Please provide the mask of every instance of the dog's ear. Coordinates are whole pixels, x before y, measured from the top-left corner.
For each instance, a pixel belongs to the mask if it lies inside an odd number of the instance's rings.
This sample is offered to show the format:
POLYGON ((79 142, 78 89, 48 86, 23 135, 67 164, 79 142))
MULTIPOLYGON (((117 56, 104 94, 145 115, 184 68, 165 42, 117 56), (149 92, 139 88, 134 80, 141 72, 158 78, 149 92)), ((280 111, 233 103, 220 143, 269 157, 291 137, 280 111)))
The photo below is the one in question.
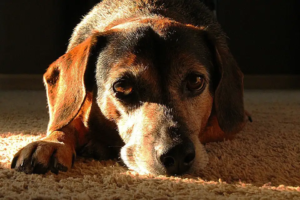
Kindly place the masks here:
POLYGON ((97 56, 100 50, 106 44, 106 38, 99 33, 96 33, 83 42, 78 45, 51 64, 44 75, 44 83, 46 87, 50 118, 48 126, 48 132, 58 130, 70 123, 79 111, 86 97, 86 92, 92 90, 95 79, 94 72, 97 56))
POLYGON ((243 74, 239 68, 236 62, 227 45, 226 38, 222 33, 217 35, 210 33, 208 28, 206 33, 211 44, 214 59, 218 69, 219 75, 217 83, 215 87, 214 100, 214 108, 220 128, 226 133, 236 133, 240 131, 243 127, 245 123, 245 116, 243 96, 243 74))
POLYGON ((243 75, 238 66, 235 60, 227 47, 216 46, 216 55, 217 63, 220 73, 220 80, 216 89, 214 99, 214 104, 217 116, 218 122, 222 130, 226 133, 235 133, 241 130, 245 122, 245 116, 243 94, 243 75))

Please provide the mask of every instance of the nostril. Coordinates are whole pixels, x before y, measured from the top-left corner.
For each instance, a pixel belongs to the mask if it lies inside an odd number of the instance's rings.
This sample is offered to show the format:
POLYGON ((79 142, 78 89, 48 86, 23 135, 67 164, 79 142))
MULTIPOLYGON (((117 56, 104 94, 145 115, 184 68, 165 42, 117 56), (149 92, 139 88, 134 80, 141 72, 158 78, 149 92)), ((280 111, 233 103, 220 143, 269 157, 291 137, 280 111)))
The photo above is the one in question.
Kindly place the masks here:
POLYGON ((165 157, 163 157, 162 160, 161 159, 163 165, 168 168, 169 167, 173 167, 171 166, 175 165, 175 159, 173 157, 169 156, 165 157))
POLYGON ((167 175, 178 175, 182 174, 186 172, 190 169, 193 164, 196 157, 196 154, 195 149, 193 143, 189 141, 185 141, 187 142, 182 142, 173 146, 170 148, 164 150, 163 152, 157 151, 157 155, 156 153, 158 163, 157 167, 159 170, 163 170, 167 175))
POLYGON ((187 154, 185 158, 184 159, 184 165, 189 165, 194 161, 195 157, 195 152, 187 154))

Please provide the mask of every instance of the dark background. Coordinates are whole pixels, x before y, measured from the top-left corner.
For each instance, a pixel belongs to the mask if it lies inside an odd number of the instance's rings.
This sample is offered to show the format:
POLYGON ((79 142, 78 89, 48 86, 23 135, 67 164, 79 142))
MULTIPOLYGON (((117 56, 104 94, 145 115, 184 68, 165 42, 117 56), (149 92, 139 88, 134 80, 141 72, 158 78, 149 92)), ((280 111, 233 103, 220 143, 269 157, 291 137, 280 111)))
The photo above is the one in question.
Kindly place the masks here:
POLYGON ((300 74, 300 67, 298 59, 300 50, 300 0, 219 0, 217 9, 218 19, 229 38, 229 45, 239 64, 245 74, 300 74))
MULTIPOLYGON (((274 75, 290 75, 300 74, 300 67, 298 63, 298 56, 300 41, 300 22, 299 15, 300 1, 298 0, 230 0, 218 0, 217 9, 217 13, 218 19, 228 36, 229 45, 241 68, 245 74, 274 75)), ((70 37, 74 27, 79 23, 81 19, 99 0, 33 0, 29 1, 13 0, 0 0, 0 74, 42 74, 50 64, 65 52, 70 37)))

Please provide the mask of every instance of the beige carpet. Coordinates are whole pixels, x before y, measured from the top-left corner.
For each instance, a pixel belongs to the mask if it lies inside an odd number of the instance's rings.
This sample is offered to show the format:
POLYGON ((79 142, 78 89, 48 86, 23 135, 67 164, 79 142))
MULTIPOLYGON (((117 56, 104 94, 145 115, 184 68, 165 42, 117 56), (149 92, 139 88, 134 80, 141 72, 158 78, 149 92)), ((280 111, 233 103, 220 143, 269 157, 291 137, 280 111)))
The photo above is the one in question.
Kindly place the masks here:
POLYGON ((245 103, 248 110, 253 116, 253 123, 249 123, 244 131, 240 133, 235 140, 218 143, 210 143, 205 146, 210 160, 204 171, 197 177, 168 177, 162 176, 156 177, 139 175, 122 167, 113 161, 100 162, 92 160, 78 159, 74 167, 68 172, 55 175, 49 173, 45 175, 27 175, 9 169, 12 156, 19 148, 32 141, 42 137, 45 133, 48 119, 45 95, 45 91, 0 91, 0 199, 154 199, 158 200, 173 199, 300 199, 300 91, 246 91, 245 98, 245 103))

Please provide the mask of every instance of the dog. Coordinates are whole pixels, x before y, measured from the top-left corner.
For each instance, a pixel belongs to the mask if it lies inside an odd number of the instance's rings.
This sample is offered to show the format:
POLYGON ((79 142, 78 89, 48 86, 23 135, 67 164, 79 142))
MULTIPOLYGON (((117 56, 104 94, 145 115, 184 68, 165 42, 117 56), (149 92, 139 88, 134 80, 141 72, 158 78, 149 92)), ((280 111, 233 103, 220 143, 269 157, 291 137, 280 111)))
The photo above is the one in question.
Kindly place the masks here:
POLYGON ((12 161, 11 167, 26 173, 39 173, 66 171, 73 166, 76 154, 101 160, 121 158, 127 167, 138 172, 159 175, 178 175, 195 172, 203 161, 203 143, 232 139, 244 126, 249 116, 244 109, 243 96, 243 75, 227 45, 226 37, 212 13, 200 0, 104 0, 93 8, 74 29, 66 53, 48 67, 44 77, 50 116, 46 137, 38 141, 32 142, 17 152, 12 161))

